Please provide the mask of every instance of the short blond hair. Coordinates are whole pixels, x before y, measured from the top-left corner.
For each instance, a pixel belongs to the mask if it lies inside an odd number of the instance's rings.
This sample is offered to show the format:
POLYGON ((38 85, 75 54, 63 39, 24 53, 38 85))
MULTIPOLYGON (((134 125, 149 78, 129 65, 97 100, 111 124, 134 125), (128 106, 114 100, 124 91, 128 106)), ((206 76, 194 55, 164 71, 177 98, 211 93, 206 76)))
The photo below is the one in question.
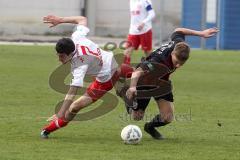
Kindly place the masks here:
POLYGON ((173 51, 174 51, 175 56, 176 54, 177 59, 183 62, 185 62, 189 57, 190 52, 190 48, 188 44, 184 42, 180 42, 176 44, 173 51))

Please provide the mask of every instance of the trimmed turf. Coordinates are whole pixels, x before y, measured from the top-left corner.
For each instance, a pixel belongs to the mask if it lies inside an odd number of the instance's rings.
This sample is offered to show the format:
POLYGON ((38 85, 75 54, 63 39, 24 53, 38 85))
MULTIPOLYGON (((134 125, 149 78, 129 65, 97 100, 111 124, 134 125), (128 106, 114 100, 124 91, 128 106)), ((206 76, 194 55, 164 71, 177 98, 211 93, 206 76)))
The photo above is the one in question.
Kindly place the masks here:
MULTIPOLYGON (((190 160, 199 160, 212 159, 223 160, 225 159, 238 160, 240 156, 240 119, 239 115, 240 111, 240 89, 239 85, 240 75, 240 52, 226 51, 193 51, 190 60, 172 76, 174 87, 176 121, 169 125, 160 129, 161 133, 165 135, 166 139, 162 141, 155 141, 150 136, 143 132, 143 138, 140 144, 132 146, 123 144, 120 138, 121 129, 128 124, 138 124, 143 131, 144 122, 149 120, 158 111, 153 100, 147 110, 146 116, 143 121, 135 122, 126 117, 122 101, 119 99, 118 106, 113 111, 103 116, 89 121, 79 122, 75 122, 63 129, 51 135, 50 140, 44 140, 40 139, 39 134, 41 129, 46 123, 45 118, 54 113, 54 107, 57 102, 61 101, 64 95, 51 89, 48 82, 50 75, 59 64, 54 54, 53 46, 0 46, 0 118, 0 159, 34 160, 80 160, 99 160, 106 159, 117 160, 134 159, 143 160, 150 159, 173 160, 177 159, 190 160)), ((141 53, 134 53, 134 61, 139 61, 141 53)))

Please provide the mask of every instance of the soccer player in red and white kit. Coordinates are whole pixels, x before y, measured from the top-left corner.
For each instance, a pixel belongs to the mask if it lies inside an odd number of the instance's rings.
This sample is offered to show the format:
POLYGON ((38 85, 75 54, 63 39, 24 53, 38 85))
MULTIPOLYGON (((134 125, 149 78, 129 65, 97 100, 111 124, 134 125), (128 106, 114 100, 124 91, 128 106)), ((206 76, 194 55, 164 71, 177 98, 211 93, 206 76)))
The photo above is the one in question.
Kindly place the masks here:
POLYGON ((152 21, 155 17, 155 13, 152 7, 152 3, 151 0, 130 0, 130 9, 131 19, 128 38, 127 48, 124 53, 125 57, 124 58, 124 63, 129 64, 130 64, 131 60, 131 55, 133 51, 138 49, 140 45, 146 56, 147 56, 151 53, 152 49, 152 21))
MULTIPOLYGON (((48 135, 52 132, 67 125, 75 116, 81 109, 88 106, 93 103, 99 99, 108 91, 112 89, 114 84, 118 80, 121 75, 121 70, 117 68, 119 67, 115 60, 112 52, 107 52, 99 48, 99 46, 90 40, 85 37, 89 31, 87 27, 87 18, 80 16, 64 17, 60 17, 52 15, 49 15, 43 18, 44 23, 48 23, 52 27, 62 23, 68 23, 77 24, 76 31, 72 35, 71 39, 69 38, 63 38, 58 41, 55 48, 60 62, 64 64, 71 62, 71 70, 73 77, 69 90, 65 97, 64 101, 60 110, 55 116, 49 124, 42 129, 41 136, 43 138, 48 138, 48 135), (85 75, 89 75, 94 77, 95 79, 90 85, 87 89, 84 95, 74 101, 77 92, 83 85, 85 75)), ((125 64, 126 73, 127 72, 131 71, 131 67, 127 68, 125 64)))

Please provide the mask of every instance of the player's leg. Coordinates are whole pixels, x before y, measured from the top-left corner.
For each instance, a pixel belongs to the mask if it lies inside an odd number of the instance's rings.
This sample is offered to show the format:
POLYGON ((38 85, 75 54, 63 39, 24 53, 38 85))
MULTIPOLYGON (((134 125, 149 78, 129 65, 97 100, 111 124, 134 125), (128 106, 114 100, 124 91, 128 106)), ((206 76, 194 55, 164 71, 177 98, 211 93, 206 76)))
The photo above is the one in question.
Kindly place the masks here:
POLYGON ((159 122, 163 124, 164 125, 166 125, 170 123, 174 120, 174 106, 173 102, 172 102, 162 99, 163 100, 159 100, 157 101, 160 113, 159 116, 157 116, 159 120, 159 122))
POLYGON ((90 85, 87 89, 86 93, 78 99, 71 104, 69 108, 66 112, 64 117, 58 118, 55 120, 50 122, 50 124, 45 127, 44 128, 41 133, 42 138, 48 138, 48 134, 49 134, 52 132, 56 131, 56 130, 65 126, 73 119, 80 110, 88 106, 93 103, 99 99, 107 92, 112 89, 114 84, 115 84, 119 77, 119 75, 117 71, 115 73, 109 81, 105 82, 99 82, 96 80, 90 84, 90 85))
POLYGON ((80 110, 86 107, 95 102, 103 96, 109 91, 112 89, 114 84, 115 84, 119 77, 119 75, 116 71, 115 73, 109 81, 105 82, 100 82, 96 80, 90 84, 90 85, 87 89, 86 93, 78 99, 72 103, 72 104, 69 109, 66 113, 65 115, 65 119, 68 121, 71 121, 80 110))
POLYGON ((146 98, 142 99, 137 99, 137 106, 136 108, 132 108, 131 114, 132 118, 136 121, 139 121, 143 119, 145 112, 146 109, 149 103, 151 98, 146 98))
MULTIPOLYGON (((112 82, 110 79, 108 82, 102 83, 95 80, 95 81, 91 83, 87 90, 85 94, 71 104, 69 108, 66 112, 64 116, 65 117, 56 118, 58 119, 52 121, 45 127, 44 128, 41 133, 42 138, 48 138, 48 136, 50 133, 55 131, 67 125, 76 115, 80 110, 86 107, 92 103, 96 101, 103 96, 106 92, 112 88, 112 82)), ((117 74, 114 74, 113 78, 111 79, 117 79, 117 74)))
MULTIPOLYGON (((123 84, 123 86, 118 85, 117 87, 116 85, 116 91, 117 95, 121 97, 123 100, 124 101, 126 110, 129 115, 130 113, 134 120, 141 120, 143 118, 145 111, 145 110, 148 105, 151 98, 151 96, 147 97, 145 95, 145 97, 128 99, 126 95, 126 92, 129 88, 129 82, 127 82, 123 84)), ((137 92, 138 91, 148 92, 149 88, 151 91, 152 87, 144 86, 138 86, 137 88, 137 92)))
POLYGON ((64 107, 61 107, 58 112, 47 119, 48 123, 49 122, 56 120, 57 118, 64 117, 66 112, 69 108, 72 103, 74 102, 72 101, 66 101, 63 103, 66 103, 65 106, 69 106, 68 108, 64 107))
POLYGON ((127 64, 123 64, 125 63, 121 64, 121 66, 119 68, 118 72, 120 77, 123 78, 131 78, 132 73, 134 70, 134 69, 131 65, 127 64))
MULTIPOLYGON (((44 127, 41 133, 41 137, 44 138, 48 138, 48 135, 53 132, 59 129, 64 127, 71 121, 72 121, 79 111, 84 108, 88 106, 96 101, 101 97, 103 96, 99 94, 93 97, 89 96, 89 91, 86 93, 71 104, 69 108, 66 112, 64 116, 65 117, 57 118, 49 123, 48 125, 44 127)), ((92 86, 96 83, 93 82, 88 89, 89 90, 93 89, 90 87, 92 86)), ((99 91, 98 93, 104 93, 100 91, 99 91)), ((93 90, 92 94, 94 92, 93 90)))
POLYGON ((131 80, 127 78, 131 78, 132 73, 134 70, 134 68, 127 64, 125 64, 123 63, 118 69, 118 75, 119 75, 118 79, 115 84, 114 87, 116 91, 116 94, 124 99, 126 92, 126 91, 129 87, 129 80, 131 80))
POLYGON ((152 30, 149 30, 149 31, 141 35, 140 38, 142 49, 144 52, 146 57, 149 56, 152 51, 152 30))
POLYGON ((44 127, 41 133, 42 138, 48 138, 48 135, 53 132, 57 130, 66 126, 76 115, 80 110, 88 106, 92 103, 94 102, 90 96, 86 93, 84 95, 79 98, 70 105, 69 109, 65 111, 65 115, 61 117, 58 117, 50 122, 47 126, 44 127))
POLYGON ((89 93, 85 93, 85 94, 72 103, 68 110, 66 111, 65 116, 65 120, 69 122, 70 121, 72 121, 79 111, 84 108, 90 105, 95 102, 88 94, 89 93))
POLYGON ((134 50, 134 47, 129 47, 125 49, 124 52, 124 58, 123 62, 126 64, 130 64, 131 62, 131 55, 134 50))
POLYGON ((173 97, 172 93, 170 93, 166 95, 161 97, 155 98, 156 101, 160 112, 160 114, 156 115, 151 121, 145 124, 144 130, 152 136, 153 138, 158 139, 163 139, 163 137, 156 129, 157 127, 161 127, 166 125, 170 123, 174 120, 174 112, 173 97))
POLYGON ((71 121, 80 110, 88 106, 93 103, 99 99, 107 92, 113 88, 113 86, 116 82, 119 77, 118 73, 116 72, 109 81, 103 83, 96 80, 90 84, 90 85, 87 89, 86 93, 78 99, 72 103, 69 109, 66 113, 65 115, 65 119, 68 121, 71 121))
POLYGON ((128 35, 128 42, 125 50, 124 51, 124 61, 122 61, 126 64, 130 64, 131 62, 131 55, 135 49, 136 50, 137 50, 140 44, 140 37, 137 35, 128 35))

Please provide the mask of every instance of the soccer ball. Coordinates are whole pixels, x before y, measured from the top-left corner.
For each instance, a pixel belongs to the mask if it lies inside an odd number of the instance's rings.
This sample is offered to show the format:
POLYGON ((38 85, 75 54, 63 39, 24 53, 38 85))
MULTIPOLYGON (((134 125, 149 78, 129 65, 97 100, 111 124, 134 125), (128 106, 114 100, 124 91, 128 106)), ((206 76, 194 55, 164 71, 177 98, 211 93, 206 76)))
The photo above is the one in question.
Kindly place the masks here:
POLYGON ((129 125, 125 127, 124 127, 121 132, 121 137, 125 144, 138 144, 141 140, 142 136, 142 132, 140 128, 138 126, 134 125, 129 125))

